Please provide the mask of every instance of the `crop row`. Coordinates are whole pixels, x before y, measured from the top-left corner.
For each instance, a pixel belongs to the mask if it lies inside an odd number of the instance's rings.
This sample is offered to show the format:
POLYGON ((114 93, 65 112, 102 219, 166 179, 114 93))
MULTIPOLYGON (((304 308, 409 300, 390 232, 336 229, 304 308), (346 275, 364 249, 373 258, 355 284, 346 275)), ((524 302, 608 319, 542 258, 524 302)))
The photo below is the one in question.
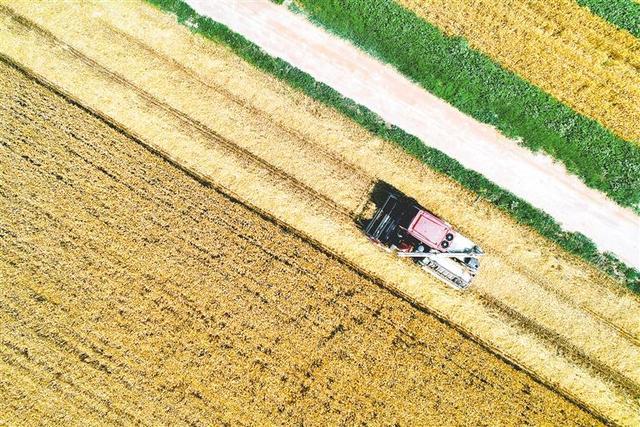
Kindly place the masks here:
POLYGON ((191 30, 228 45, 235 53, 259 68, 272 74, 317 100, 338 110, 374 134, 399 145, 406 151, 433 169, 447 175, 511 215, 520 223, 532 227, 544 236, 556 242, 569 252, 579 256, 621 281, 636 292, 640 292, 640 272, 627 266, 612 255, 600 253, 592 242, 582 234, 565 232, 553 218, 492 183, 478 173, 466 169, 456 161, 436 150, 425 146, 420 140, 398 128, 387 126, 377 115, 345 98, 331 88, 314 80, 311 76, 292 67, 287 63, 264 53, 260 48, 224 26, 204 17, 197 15, 190 7, 180 0, 150 0, 151 3, 167 11, 175 14, 180 22, 198 23, 191 30))
POLYGON ((495 1, 479 0, 471 4, 463 0, 398 0, 398 3, 440 29, 447 35, 464 37, 473 49, 480 51, 503 67, 530 82, 577 112, 597 121, 623 139, 640 143, 640 106, 637 101, 640 97, 639 73, 635 67, 640 66, 639 40, 609 24, 578 5, 572 0, 559 0, 552 3, 542 0, 495 1))

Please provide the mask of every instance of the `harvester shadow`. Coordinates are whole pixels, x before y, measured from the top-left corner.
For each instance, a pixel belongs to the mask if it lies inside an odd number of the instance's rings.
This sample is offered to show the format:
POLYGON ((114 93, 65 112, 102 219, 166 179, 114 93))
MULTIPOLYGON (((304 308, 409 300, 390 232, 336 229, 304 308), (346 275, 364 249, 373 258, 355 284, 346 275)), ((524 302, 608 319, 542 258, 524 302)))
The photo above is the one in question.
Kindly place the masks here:
POLYGON ((365 230, 371 221, 374 212, 382 207, 387 200, 390 194, 394 194, 400 198, 408 200, 411 203, 419 206, 418 202, 390 184, 381 180, 377 180, 372 187, 369 194, 369 198, 363 205, 357 213, 355 217, 355 222, 360 229, 365 230))

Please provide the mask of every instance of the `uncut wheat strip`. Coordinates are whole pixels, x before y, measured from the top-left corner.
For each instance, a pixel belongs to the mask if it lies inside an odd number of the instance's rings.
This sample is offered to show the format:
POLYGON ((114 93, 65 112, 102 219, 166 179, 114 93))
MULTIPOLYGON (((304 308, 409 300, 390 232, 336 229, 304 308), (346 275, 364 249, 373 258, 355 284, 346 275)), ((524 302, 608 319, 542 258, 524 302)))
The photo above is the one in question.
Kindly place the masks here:
POLYGON ((171 158, 197 173, 219 183, 243 200, 248 200, 317 240, 336 253, 381 277, 385 278, 408 297, 424 304, 443 317, 449 319, 495 350, 518 361, 520 365, 562 391, 585 403, 595 411, 617 422, 630 423, 639 421, 637 407, 627 396, 618 394, 604 379, 593 376, 582 368, 573 365, 535 338, 521 334, 489 312, 473 294, 460 294, 437 285, 421 272, 402 264, 375 249, 350 225, 340 224, 313 207, 314 203, 275 182, 269 182, 269 174, 247 167, 236 159, 219 155, 213 148, 198 141, 183 131, 175 119, 147 106, 132 93, 94 72, 67 51, 50 46, 35 34, 6 28, 1 34, 3 53, 8 54, 66 91, 71 91, 85 105, 97 107, 108 117, 112 115, 118 118, 115 123, 124 123, 160 152, 171 153, 171 158), (431 282, 433 286, 424 286, 425 281, 431 282), (558 379, 558 372, 564 372, 558 379), (122 105, 130 106, 123 110, 122 105))
POLYGON ((633 74, 636 66, 640 64, 640 55, 637 50, 638 42, 637 37, 629 37, 629 33, 594 14, 582 6, 576 10, 575 4, 569 0, 560 0, 561 8, 549 8, 548 3, 543 0, 519 0, 518 5, 525 10, 529 10, 547 22, 559 26, 566 25, 577 31, 560 34, 578 46, 591 46, 605 52, 610 51, 617 53, 611 58, 620 60, 618 66, 624 67, 633 74), (585 22, 589 25, 579 25, 585 22))
POLYGON ((640 110, 637 100, 640 95, 640 77, 636 68, 640 61, 640 42, 628 33, 620 30, 571 1, 550 2, 537 2, 529 0, 470 3, 457 0, 451 1, 400 0, 400 3, 448 33, 465 37, 473 47, 483 52, 510 70, 522 76, 579 112, 602 123, 624 138, 633 141, 640 141, 640 132, 635 124, 640 120, 640 110))
MULTIPOLYGON (((457 2, 455 10, 450 11, 444 10, 439 2, 428 4, 421 0, 402 0, 413 5, 412 10, 422 8, 423 14, 432 13, 449 17, 445 31, 451 27, 463 31, 455 25, 465 19, 478 19, 473 27, 466 24, 470 31, 481 36, 485 26, 498 23, 504 24, 514 32, 529 35, 533 40, 526 40, 526 45, 521 48, 530 53, 543 51, 543 44, 548 48, 547 56, 571 62, 574 69, 579 69, 579 62, 584 67, 583 72, 593 78, 606 80, 613 85, 621 85, 618 89, 631 91, 637 94, 638 88, 634 86, 622 85, 622 82, 632 83, 636 81, 638 72, 635 67, 640 64, 640 56, 637 52, 638 41, 572 2, 561 0, 551 8, 548 2, 532 0, 500 1, 490 3, 484 0, 480 0, 481 7, 490 7, 481 14, 457 2)), ((502 31, 499 36, 504 42, 512 43, 514 36, 502 31)), ((543 63, 548 59, 543 56, 543 63)))
MULTIPOLYGON (((485 292, 497 296, 530 318, 534 318, 544 326, 569 339, 589 356, 605 364, 610 369, 617 370, 634 382, 640 382, 640 368, 628 361, 640 357, 637 348, 597 319, 593 319, 562 302, 556 302, 548 292, 541 291, 536 295, 535 285, 530 284, 521 276, 514 274, 507 274, 508 269, 495 259, 492 263, 486 262, 485 273, 479 281, 491 282, 490 286, 484 285, 485 292), (565 328, 565 318, 572 318, 576 324, 583 325, 579 328, 565 328), (531 307, 544 307, 548 310, 535 310, 531 307), (510 289, 510 292, 495 292, 500 289, 510 289), (584 330, 592 332, 586 336, 584 330), (519 294, 514 294, 516 289, 520 290, 519 294), (609 340, 608 346, 603 344, 609 340), (515 284, 522 284, 516 288, 515 284)), ((184 83, 180 80, 171 82, 172 70, 168 70, 163 74, 160 65, 148 67, 148 52, 136 52, 136 47, 129 45, 125 39, 120 41, 127 44, 123 46, 107 32, 103 32, 94 23, 92 31, 85 27, 73 32, 64 27, 64 23, 81 21, 67 18, 68 9, 64 9, 65 15, 55 20, 49 12, 46 25, 74 42, 74 47, 85 51, 92 45, 90 54, 94 55, 101 50, 101 46, 109 46, 99 57, 100 61, 107 61, 109 67, 120 73, 127 72, 127 77, 150 93, 172 104, 176 108, 185 108, 208 126, 217 128, 234 124, 238 121, 243 122, 243 129, 252 129, 249 121, 233 117, 226 123, 217 122, 208 118, 214 117, 221 104, 220 99, 210 98, 206 88, 194 82, 184 83), (91 40, 82 41, 85 34, 91 34, 91 40), (151 68, 158 74, 149 76, 147 71, 151 68), (193 99, 202 99, 201 103, 194 102, 193 99), (190 103, 195 104, 193 108, 188 107, 190 103)), ((325 180, 321 187, 339 188, 346 192, 352 189, 347 184, 325 180)), ((263 152, 280 152, 270 141, 266 141, 263 152)), ((292 171, 300 181, 315 181, 314 176, 309 180, 299 171, 292 171)), ((351 192, 351 200, 357 200, 362 193, 362 188, 351 192)), ((251 134, 240 136, 251 138, 251 134)), ((264 126, 259 129, 264 133, 264 126)), ((307 167, 302 172, 312 169, 307 167)))
MULTIPOLYGON (((553 46, 554 53, 564 65, 565 70, 570 69, 573 76, 580 74, 600 82, 591 97, 591 101, 597 101, 598 91, 610 94, 612 98, 624 100, 640 98, 640 82, 637 68, 640 64, 640 56, 635 52, 639 45, 635 38, 626 37, 624 33, 607 23, 598 28, 602 22, 599 17, 582 12, 577 18, 573 3, 561 1, 561 5, 566 9, 558 13, 558 8, 549 8, 547 4, 530 0, 516 3, 515 10, 507 8, 502 10, 506 13, 517 13, 522 19, 516 25, 523 31, 531 27, 537 27, 536 33, 530 36, 535 39, 543 38, 542 43, 553 46), (585 20, 593 25, 584 25, 585 20)), ((618 110, 617 102, 603 102, 601 108, 606 105, 618 110)), ((633 105, 627 105, 630 111, 640 113, 640 107, 633 105)), ((581 88, 577 86, 575 93, 580 92, 581 88)), ((559 86, 566 87, 566 82, 559 86)), ((553 80, 548 76, 547 81, 553 80)), ((547 56, 551 49, 547 49, 547 56)))
POLYGON ((493 4, 495 15, 468 16, 464 11, 457 10, 457 20, 478 19, 468 36, 474 40, 481 38, 487 33, 492 33, 493 43, 511 47, 515 32, 519 39, 529 41, 513 50, 513 59, 504 49, 499 60, 503 65, 511 66, 516 72, 523 70, 520 74, 534 83, 543 82, 544 89, 569 106, 579 105, 582 113, 598 120, 598 116, 611 127, 625 127, 619 120, 626 118, 631 111, 634 115, 640 114, 638 107, 632 100, 640 95, 635 85, 619 81, 621 76, 627 73, 626 80, 638 80, 630 71, 634 68, 629 64, 619 62, 603 68, 601 64, 610 57, 605 53, 582 48, 566 40, 557 40, 556 33, 560 33, 562 27, 555 29, 552 23, 542 21, 529 10, 520 10, 515 21, 509 19, 517 13, 511 8, 504 8, 511 16, 503 12, 499 4, 493 4), (626 68, 615 75, 611 70, 617 65, 626 68), (616 100, 621 100, 624 104, 620 104, 616 100))
POLYGON ((574 257, 564 255, 562 250, 544 239, 528 228, 520 226, 484 201, 477 202, 470 193, 441 175, 436 174, 382 141, 375 140, 354 125, 325 107, 290 89, 283 84, 243 63, 226 49, 193 36, 185 29, 145 5, 100 8, 99 15, 120 29, 133 35, 157 50, 186 66, 192 65, 191 69, 206 81, 218 80, 240 97, 267 112, 282 125, 293 128, 315 142, 335 151, 352 162, 391 182, 396 182, 400 188, 412 187, 410 194, 420 194, 419 199, 464 230, 483 246, 500 251, 543 279, 558 293, 613 323, 636 338, 640 337, 640 305, 634 295, 623 291, 607 277, 574 257), (426 184, 410 185, 414 183, 432 183, 433 192, 426 184), (437 191, 442 188, 449 188, 447 192, 437 191), (459 209, 460 205, 467 206, 463 211, 459 209), (256 89, 247 90, 249 84, 256 89))

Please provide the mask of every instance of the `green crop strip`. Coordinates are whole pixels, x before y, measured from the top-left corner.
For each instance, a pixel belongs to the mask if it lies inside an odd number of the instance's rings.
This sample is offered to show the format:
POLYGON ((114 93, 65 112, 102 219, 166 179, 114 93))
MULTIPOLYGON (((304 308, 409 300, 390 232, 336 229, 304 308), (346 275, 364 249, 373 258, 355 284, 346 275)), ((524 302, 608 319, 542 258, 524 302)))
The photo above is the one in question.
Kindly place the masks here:
POLYGON ((579 5, 587 7, 594 14, 599 16, 614 25, 629 32, 636 37, 640 37, 640 4, 630 0, 576 0, 579 5))
POLYGON ((557 243, 566 250, 586 260, 628 286, 631 290, 640 293, 640 272, 621 262, 613 255, 600 253, 592 242, 582 234, 566 232, 548 215, 492 183, 478 173, 466 169, 455 160, 436 150, 426 146, 417 138, 396 127, 388 127, 376 114, 344 97, 331 88, 315 80, 309 75, 293 67, 284 61, 267 55, 257 46, 240 35, 233 32, 223 25, 199 15, 181 0, 146 0, 152 4, 167 12, 175 14, 180 23, 187 23, 191 31, 226 45, 238 55, 255 66, 279 78, 313 98, 341 112, 374 134, 399 145, 407 152, 420 160, 433 169, 449 176, 506 212, 510 213, 520 223, 536 229, 540 234, 557 243))
POLYGON ((541 149, 564 164, 570 172, 580 177, 588 186, 602 191, 618 203, 640 212, 640 147, 617 137, 598 123, 579 114, 528 82, 500 66, 485 55, 469 47, 465 39, 445 36, 439 29, 392 1, 364 0, 296 0, 296 5, 301 6, 311 19, 336 34, 351 41, 374 56, 391 65, 433 94, 445 100, 460 110, 482 122, 495 126, 506 136, 521 140, 523 145, 534 151, 541 149))

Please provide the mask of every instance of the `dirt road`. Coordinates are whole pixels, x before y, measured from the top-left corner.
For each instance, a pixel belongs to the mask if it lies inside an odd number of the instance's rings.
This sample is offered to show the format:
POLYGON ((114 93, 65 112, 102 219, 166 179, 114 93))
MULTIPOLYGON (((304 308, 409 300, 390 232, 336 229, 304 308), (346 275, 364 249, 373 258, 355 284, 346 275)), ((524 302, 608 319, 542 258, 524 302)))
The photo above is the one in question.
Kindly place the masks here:
POLYGON ((630 265, 640 269, 640 217, 611 201, 603 194, 587 187, 576 177, 567 173, 564 167, 543 154, 534 154, 499 133, 494 129, 467 116, 408 80, 392 68, 378 61, 344 41, 315 26, 303 18, 268 0, 235 1, 215 0, 187 0, 189 4, 199 13, 222 23, 255 43, 271 55, 279 57, 332 87, 345 96, 377 113, 385 120, 420 138, 424 143, 440 150, 469 168, 480 173, 501 187, 508 190, 554 217, 566 230, 581 232, 595 242, 601 250, 611 252, 630 265))
POLYGON ((192 178, 95 117, 2 63, 0 70, 0 248, 0 423, 19 425, 24 422, 101 425, 110 424, 292 424, 320 425, 367 422, 377 424, 483 424, 489 420, 504 424, 594 425, 600 422, 433 317, 411 306, 282 228, 192 178))

